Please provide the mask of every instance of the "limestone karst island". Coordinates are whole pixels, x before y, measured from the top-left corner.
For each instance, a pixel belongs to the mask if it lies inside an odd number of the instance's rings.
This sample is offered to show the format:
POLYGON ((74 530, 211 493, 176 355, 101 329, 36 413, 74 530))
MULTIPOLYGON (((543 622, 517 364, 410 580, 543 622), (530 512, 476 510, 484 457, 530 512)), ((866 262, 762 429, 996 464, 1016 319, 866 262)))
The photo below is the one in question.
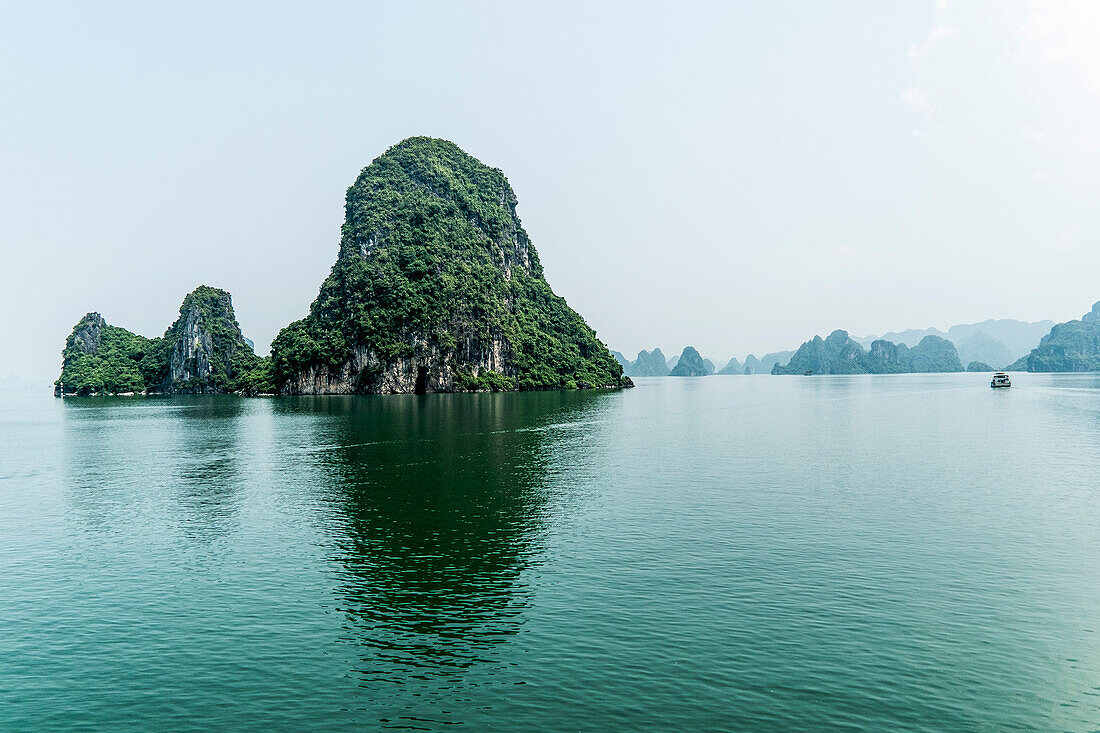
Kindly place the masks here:
POLYGON ((283 329, 274 340, 270 357, 259 358, 238 327, 229 293, 202 285, 184 299, 179 318, 160 338, 146 338, 105 322, 98 313, 89 313, 75 327, 64 348, 62 373, 55 385, 55 395, 107 393, 383 394, 499 390, 616 388, 633 385, 620 364, 579 314, 550 289, 535 249, 516 214, 517 198, 503 173, 476 160, 448 141, 415 136, 394 146, 364 169, 347 192, 339 255, 307 316, 283 329))

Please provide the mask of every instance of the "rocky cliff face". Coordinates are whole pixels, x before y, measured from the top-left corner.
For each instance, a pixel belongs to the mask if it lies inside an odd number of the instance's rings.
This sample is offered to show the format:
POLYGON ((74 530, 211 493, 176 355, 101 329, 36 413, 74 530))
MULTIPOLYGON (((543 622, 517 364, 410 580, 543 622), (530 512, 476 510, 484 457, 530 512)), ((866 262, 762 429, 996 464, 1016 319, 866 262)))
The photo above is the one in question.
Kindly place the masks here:
POLYGON ((213 393, 233 391, 244 373, 257 367, 259 360, 245 341, 235 317, 231 296, 227 291, 205 286, 201 286, 185 297, 177 321, 165 332, 164 340, 168 355, 165 371, 156 389, 165 393, 213 393))
POLYGON ((291 394, 437 392, 473 389, 522 389, 625 386, 622 367, 578 314, 548 287, 536 252, 516 214, 516 197, 502 173, 480 163, 447 141, 413 137, 390 149, 364 169, 347 193, 340 253, 307 317, 284 328, 272 345, 273 367, 280 391, 291 394))
POLYGON ((87 313, 75 327, 66 344, 66 350, 74 349, 83 354, 95 356, 101 343, 103 328, 107 325, 100 313, 87 313))
POLYGON ((369 346, 361 345, 354 347, 349 358, 337 367, 319 364, 297 374, 284 388, 285 392, 296 394, 409 394, 456 391, 454 386, 469 375, 476 379, 491 374, 506 374, 505 343, 501 337, 487 341, 473 340, 463 343, 461 363, 467 374, 459 373, 452 353, 441 350, 437 345, 424 342, 417 344, 418 356, 393 359, 386 359, 369 346))
POLYGON ((213 372, 211 359, 214 349, 212 336, 204 327, 202 316, 197 307, 191 307, 186 314, 181 314, 180 320, 173 328, 178 328, 178 334, 171 346, 166 376, 159 386, 162 392, 189 391, 200 393, 216 391, 211 383, 213 372))

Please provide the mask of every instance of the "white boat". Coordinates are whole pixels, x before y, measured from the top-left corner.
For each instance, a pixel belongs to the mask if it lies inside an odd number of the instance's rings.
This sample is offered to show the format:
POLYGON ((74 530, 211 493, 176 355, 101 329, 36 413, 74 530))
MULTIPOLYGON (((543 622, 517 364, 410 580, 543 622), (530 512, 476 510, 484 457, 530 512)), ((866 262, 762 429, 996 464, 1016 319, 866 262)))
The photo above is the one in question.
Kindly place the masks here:
POLYGON ((991 388, 1004 388, 1011 387, 1011 383, 1009 375, 1004 372, 998 372, 994 374, 990 384, 991 388))

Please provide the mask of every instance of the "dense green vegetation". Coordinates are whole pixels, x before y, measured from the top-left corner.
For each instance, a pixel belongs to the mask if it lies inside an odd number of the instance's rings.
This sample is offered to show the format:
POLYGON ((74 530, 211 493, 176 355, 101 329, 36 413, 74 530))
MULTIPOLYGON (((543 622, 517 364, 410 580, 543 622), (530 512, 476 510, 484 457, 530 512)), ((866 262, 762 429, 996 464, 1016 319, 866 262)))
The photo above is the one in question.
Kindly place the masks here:
POLYGON ((875 374, 921 372, 959 372, 963 369, 954 346, 950 341, 936 336, 925 336, 918 345, 911 348, 880 339, 873 342, 869 353, 844 330, 837 330, 824 339, 819 336, 803 344, 785 367, 778 364, 772 370, 772 374, 803 374, 808 371, 817 374, 875 374))
MULTIPOLYGON (((535 251, 515 214, 516 198, 503 174, 472 158, 449 141, 412 137, 395 146, 364 169, 347 193, 340 254, 306 317, 283 329, 272 344, 273 374, 285 391, 292 391, 296 376, 318 367, 336 370, 349 362, 356 348, 367 351, 379 374, 401 359, 450 366, 456 389, 524 389, 621 384, 622 367, 578 314, 550 289, 535 251), (487 354, 503 352, 502 371, 489 370, 487 354)), ((373 375, 356 375, 358 388, 369 392, 373 375)))
POLYGON ((1030 372, 1067 372, 1100 371, 1100 301, 1093 306, 1091 311, 1080 319, 1055 325, 1048 334, 1042 338, 1038 347, 1012 365, 1007 369, 1014 370, 1025 369, 1030 372))
POLYGON ((56 383, 68 393, 183 392, 270 392, 273 388, 273 374, 270 360, 258 358, 243 338, 234 315, 229 292, 201 285, 185 297, 178 318, 162 337, 150 339, 106 323, 98 313, 89 313, 74 327, 63 352, 62 373, 56 383))
POLYGON ((252 368, 239 373, 236 382, 236 390, 253 397, 258 394, 274 394, 277 389, 272 359, 268 357, 257 357, 257 362, 252 368))
POLYGON ((159 368, 159 339, 149 339, 119 327, 108 325, 98 313, 88 313, 76 324, 66 343, 63 353, 63 370, 56 384, 63 385, 66 391, 84 394, 103 392, 139 392, 145 390, 146 385, 159 368))
POLYGON ((996 371, 993 367, 986 363, 978 361, 972 361, 967 365, 966 372, 991 372, 996 371))

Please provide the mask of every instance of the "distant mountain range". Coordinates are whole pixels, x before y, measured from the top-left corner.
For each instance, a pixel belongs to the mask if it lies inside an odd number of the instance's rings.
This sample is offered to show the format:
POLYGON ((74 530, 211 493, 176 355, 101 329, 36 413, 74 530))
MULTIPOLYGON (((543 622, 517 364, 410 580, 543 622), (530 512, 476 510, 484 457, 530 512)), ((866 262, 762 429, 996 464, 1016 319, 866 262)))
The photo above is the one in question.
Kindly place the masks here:
MULTIPOLYGON (((875 336, 853 337, 842 331, 845 341, 834 340, 827 349, 828 338, 808 341, 798 350, 771 352, 759 358, 751 353, 743 359, 730 358, 717 368, 711 359, 703 359, 703 371, 709 374, 732 375, 784 373, 803 373, 810 368, 816 373, 892 373, 912 371, 963 371, 963 365, 1000 369, 1012 364, 1013 368, 1028 369, 1023 357, 1028 357, 1055 325, 1051 320, 1028 322, 1011 319, 990 319, 976 323, 954 325, 945 332, 935 328, 912 329, 875 336), (833 363, 827 354, 833 346, 850 349, 849 340, 865 354, 861 357, 853 356, 855 363, 833 363), (884 342, 876 349, 875 342, 884 342), (924 343, 929 336, 934 339, 924 343)), ((660 349, 641 352, 633 362, 618 352, 612 352, 628 376, 666 376, 675 370, 683 354, 666 360, 660 349)), ((1032 362, 1038 371, 1050 365, 1075 366, 1091 363, 1087 357, 1062 359, 1054 356, 1051 350, 1058 348, 1056 344, 1050 346, 1032 362)), ((1081 332, 1081 327, 1063 328, 1063 335, 1081 332)), ((1085 344, 1076 344, 1074 353, 1080 354, 1085 344)), ((694 366, 681 371, 698 372, 694 366)))
POLYGON ((728 359, 719 370, 714 360, 700 356, 701 365, 693 363, 678 373, 673 374, 689 350, 697 356, 699 351, 688 345, 681 354, 666 359, 660 348, 656 348, 651 351, 642 350, 632 362, 619 352, 610 352, 624 365, 624 374, 631 377, 666 376, 702 376, 715 374, 732 375, 770 374, 773 367, 777 364, 785 364, 796 351, 772 352, 759 359, 751 353, 746 357, 743 363, 736 358, 728 359))
POLYGON ((1050 330, 1055 324, 1051 320, 1025 322, 1012 319, 991 319, 978 323, 952 325, 946 333, 934 328, 918 330, 913 329, 853 339, 868 349, 875 340, 881 339, 911 348, 917 345, 925 336, 934 336, 945 339, 953 343, 962 362, 979 361, 999 367, 1009 364, 1028 354, 1050 330))
POLYGON ((835 330, 826 339, 816 336, 802 345, 786 366, 775 365, 772 374, 882 374, 901 373, 962 372, 963 368, 954 345, 949 340, 933 335, 927 335, 913 348, 882 339, 875 340, 868 351, 844 330, 835 330))

